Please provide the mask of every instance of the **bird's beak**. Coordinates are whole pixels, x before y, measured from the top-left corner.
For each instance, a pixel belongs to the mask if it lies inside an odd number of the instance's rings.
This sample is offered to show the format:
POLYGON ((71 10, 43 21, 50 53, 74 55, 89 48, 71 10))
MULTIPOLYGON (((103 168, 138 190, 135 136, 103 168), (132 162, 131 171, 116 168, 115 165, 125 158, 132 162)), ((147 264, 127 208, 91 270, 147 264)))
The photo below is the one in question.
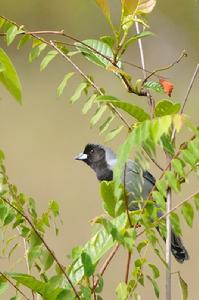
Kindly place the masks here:
POLYGON ((81 153, 74 157, 75 160, 82 160, 82 161, 87 159, 88 157, 88 155, 84 153, 81 153))

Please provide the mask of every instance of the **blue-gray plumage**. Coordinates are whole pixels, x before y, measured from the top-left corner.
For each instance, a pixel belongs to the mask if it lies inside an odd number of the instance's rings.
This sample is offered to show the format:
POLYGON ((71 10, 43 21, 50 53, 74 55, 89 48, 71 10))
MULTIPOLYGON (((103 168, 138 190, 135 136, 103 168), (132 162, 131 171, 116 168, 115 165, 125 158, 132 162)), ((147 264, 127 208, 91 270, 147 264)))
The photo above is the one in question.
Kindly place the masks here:
MULTIPOLYGON (((144 170, 134 161, 130 160, 129 159, 123 172, 122 180, 124 185, 124 179, 125 181, 125 186, 128 196, 129 210, 135 210, 139 208, 138 204, 140 199, 145 200, 148 196, 150 192, 155 184, 155 178, 148 171, 144 170)), ((85 151, 74 158, 74 159, 83 161, 87 164, 94 170, 99 181, 103 181, 104 180, 109 181, 113 180, 113 170, 116 164, 117 159, 115 153, 111 149, 98 144, 87 144, 84 150, 85 151)), ((171 249, 172 253, 178 262, 182 263, 189 258, 187 251, 183 245, 180 237, 176 236, 172 230, 171 235, 171 249)), ((161 211, 159 211, 158 216, 162 215, 161 211)), ((158 226, 157 228, 158 232, 159 230, 158 226)))

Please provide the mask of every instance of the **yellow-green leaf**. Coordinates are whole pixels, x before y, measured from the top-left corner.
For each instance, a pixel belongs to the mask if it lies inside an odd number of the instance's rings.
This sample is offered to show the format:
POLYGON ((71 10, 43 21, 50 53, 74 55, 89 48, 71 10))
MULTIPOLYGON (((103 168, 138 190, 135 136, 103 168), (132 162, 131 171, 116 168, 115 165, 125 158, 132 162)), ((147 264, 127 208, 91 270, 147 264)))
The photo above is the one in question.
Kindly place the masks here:
POLYGON ((109 20, 110 20, 110 10, 107 0, 95 0, 98 5, 101 9, 105 17, 109 20))
POLYGON ((13 97, 14 96, 17 101, 17 102, 21 103, 21 92, 22 92, 21 88, 21 84, 19 78, 15 69, 10 59, 4 51, 4 50, 0 48, 0 62, 4 68, 0 74, 0 81, 6 88, 10 93, 13 97))
POLYGON ((154 8, 156 4, 156 0, 139 0, 139 2, 137 8, 137 12, 146 14, 151 12, 154 8))
POLYGON ((182 300, 188 300, 188 286, 187 284, 181 276, 179 272, 178 271, 178 276, 181 289, 182 296, 182 300))
POLYGON ((68 81, 74 74, 74 72, 73 72, 66 74, 60 84, 57 89, 57 92, 58 96, 62 96, 60 95, 62 94, 64 89, 66 86, 68 81))

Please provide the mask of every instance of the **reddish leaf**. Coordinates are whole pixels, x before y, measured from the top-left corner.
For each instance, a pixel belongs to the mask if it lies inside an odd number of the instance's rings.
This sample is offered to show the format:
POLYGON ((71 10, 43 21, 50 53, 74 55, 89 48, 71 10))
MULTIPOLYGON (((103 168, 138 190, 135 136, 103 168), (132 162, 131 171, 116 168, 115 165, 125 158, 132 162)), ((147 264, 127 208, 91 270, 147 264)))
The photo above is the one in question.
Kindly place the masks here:
POLYGON ((171 97, 171 94, 173 90, 174 86, 172 83, 166 80, 162 79, 160 79, 159 82, 163 88, 165 93, 170 97, 171 97))

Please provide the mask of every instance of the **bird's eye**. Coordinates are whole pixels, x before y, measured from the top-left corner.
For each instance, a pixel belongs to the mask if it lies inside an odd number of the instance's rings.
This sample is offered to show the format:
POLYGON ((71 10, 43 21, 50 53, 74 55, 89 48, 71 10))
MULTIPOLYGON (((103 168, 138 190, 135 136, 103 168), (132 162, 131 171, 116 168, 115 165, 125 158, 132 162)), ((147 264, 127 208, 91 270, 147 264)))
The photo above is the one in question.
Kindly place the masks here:
POLYGON ((91 149, 90 152, 91 154, 94 153, 94 149, 91 149))

